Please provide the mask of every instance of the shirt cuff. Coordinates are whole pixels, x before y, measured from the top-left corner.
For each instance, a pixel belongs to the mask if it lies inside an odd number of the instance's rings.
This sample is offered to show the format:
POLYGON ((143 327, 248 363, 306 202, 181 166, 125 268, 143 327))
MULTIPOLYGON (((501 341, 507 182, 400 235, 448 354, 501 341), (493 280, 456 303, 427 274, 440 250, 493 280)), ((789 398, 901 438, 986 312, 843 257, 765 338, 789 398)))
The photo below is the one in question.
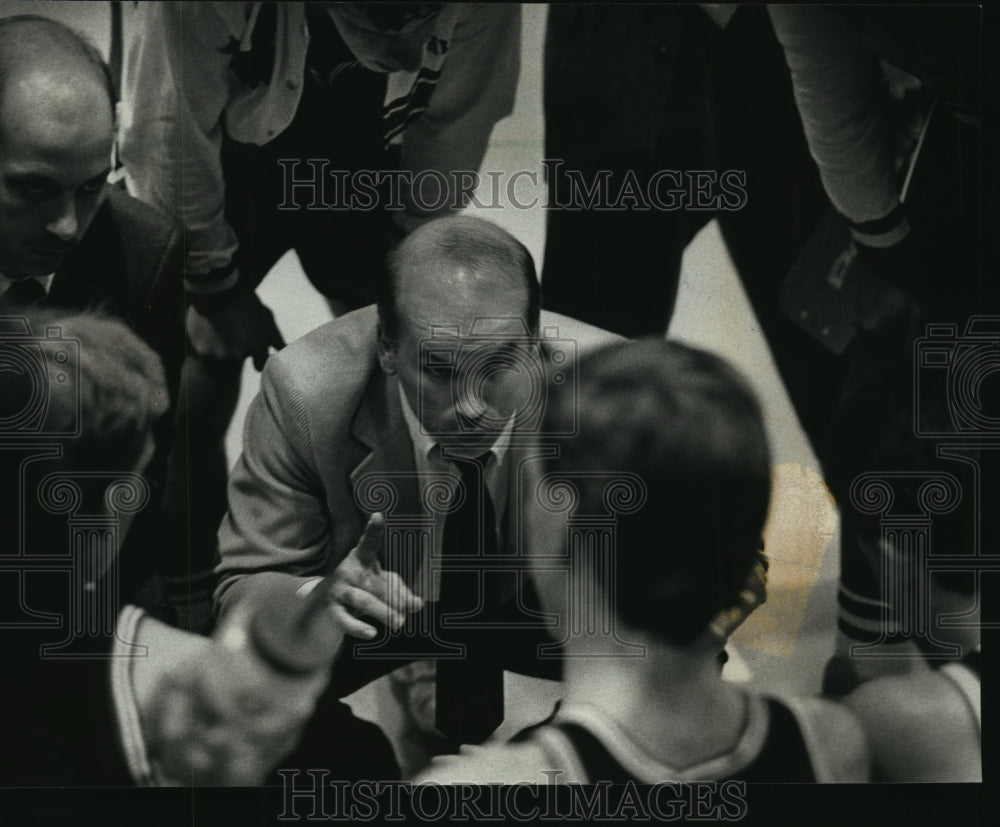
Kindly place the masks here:
POLYGON ((118 725, 120 742, 130 774, 138 786, 159 786, 159 782, 150 763, 144 738, 132 680, 133 667, 137 658, 145 656, 145 652, 140 653, 131 645, 122 641, 135 641, 138 627, 145 615, 144 611, 132 605, 126 605, 119 614, 111 663, 111 685, 114 710, 118 725))
POLYGON ((303 582, 296 590, 296 596, 304 597, 311 593, 324 578, 322 577, 314 577, 303 582))
POLYGON ((851 234, 855 241, 868 247, 883 249, 897 245, 907 238, 910 232, 910 227, 901 204, 897 204, 889 213, 880 219, 864 222, 851 222, 851 234))
POLYGON ((229 263, 203 274, 192 272, 186 272, 184 276, 184 287, 192 298, 207 298, 231 290, 238 284, 239 276, 234 259, 229 263))

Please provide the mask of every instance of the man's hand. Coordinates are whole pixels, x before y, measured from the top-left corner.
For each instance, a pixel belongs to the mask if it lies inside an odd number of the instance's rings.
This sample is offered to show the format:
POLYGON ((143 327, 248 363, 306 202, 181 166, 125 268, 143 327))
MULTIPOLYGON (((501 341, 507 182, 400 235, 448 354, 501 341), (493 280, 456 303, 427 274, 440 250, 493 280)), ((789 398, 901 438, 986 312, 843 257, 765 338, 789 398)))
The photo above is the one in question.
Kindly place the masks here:
POLYGON ((329 668, 320 668, 308 675, 288 675, 275 670, 257 654, 248 640, 249 606, 240 604, 224 618, 212 639, 187 633, 145 616, 137 628, 137 640, 148 650, 148 657, 137 658, 132 666, 133 693, 149 761, 157 783, 182 786, 253 785, 265 782, 268 773, 294 748, 329 680, 329 668))
POLYGON ((360 638, 373 639, 378 631, 359 617, 371 617, 395 631, 403 625, 407 613, 418 611, 423 608, 423 600, 412 592, 398 574, 383 569, 380 559, 385 543, 385 517, 377 511, 370 518, 359 541, 331 575, 333 581, 330 592, 334 616, 343 626, 346 633, 360 638))
POLYGON ((193 306, 188 309, 186 322, 188 335, 195 351, 199 356, 218 359, 237 359, 241 361, 248 356, 252 356, 255 369, 262 370, 268 356, 270 347, 280 350, 286 344, 275 323, 273 313, 260 300, 254 290, 238 287, 217 306, 200 310, 193 306))
MULTIPOLYGON (((234 651, 212 640, 210 650, 199 660, 178 662, 162 676, 151 704, 143 710, 150 759, 160 783, 172 786, 248 786, 264 783, 268 774, 294 748, 314 708, 315 693, 303 693, 295 686, 283 686, 245 652, 234 651)), ((318 686, 327 679, 325 672, 313 679, 318 686)))

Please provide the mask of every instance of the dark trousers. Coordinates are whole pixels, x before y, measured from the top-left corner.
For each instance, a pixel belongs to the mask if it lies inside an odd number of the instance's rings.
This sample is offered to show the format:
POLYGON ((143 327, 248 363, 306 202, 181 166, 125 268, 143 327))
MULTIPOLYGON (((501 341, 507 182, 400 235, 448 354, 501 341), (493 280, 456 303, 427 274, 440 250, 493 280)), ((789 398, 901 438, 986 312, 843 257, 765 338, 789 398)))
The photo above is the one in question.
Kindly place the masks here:
MULTIPOLYGON (((874 335, 859 335, 852 347, 838 356, 811 338, 779 309, 778 291, 829 203, 805 141, 783 55, 764 8, 740 8, 723 31, 715 30, 699 8, 600 5, 551 7, 545 61, 546 156, 592 176, 598 169, 610 169, 613 183, 633 169, 641 182, 658 168, 744 171, 748 198, 741 209, 716 213, 724 240, 800 422, 819 459, 842 514, 842 582, 854 593, 876 601, 881 595, 879 560, 871 558, 880 532, 878 521, 859 514, 850 501, 851 482, 868 470, 927 467, 926 450, 913 441, 913 345, 928 317, 912 310, 874 335)), ((568 210, 555 207, 550 211, 543 281, 544 305, 629 336, 665 333, 674 304, 681 256, 689 240, 711 213, 689 212, 568 210)), ((955 268, 955 253, 976 249, 967 232, 972 225, 969 159, 976 154, 959 145, 939 155, 947 170, 929 190, 938 194, 916 204, 915 224, 925 236, 936 239, 939 266, 955 268)), ((969 277, 963 276, 947 288, 969 296, 969 277)), ((550 205, 565 180, 551 176, 550 205)), ((863 632, 842 626, 841 630, 864 640, 863 632)))
POLYGON ((632 173, 643 188, 658 170, 709 170, 712 160, 705 95, 709 52, 716 37, 701 9, 665 5, 551 5, 549 13, 545 58, 544 101, 546 124, 546 158, 551 161, 545 259, 542 276, 544 307, 629 336, 663 332, 673 310, 683 249, 710 215, 686 210, 586 209, 575 203, 566 203, 574 175, 580 175, 586 187, 606 179, 608 201, 615 201, 632 173))
MULTIPOLYGON (((696 7, 600 4, 550 7, 545 64, 546 157, 583 172, 585 179, 602 169, 611 170, 611 192, 630 170, 642 182, 658 170, 746 172, 747 203, 734 211, 632 209, 611 210, 550 209, 542 281, 544 306, 628 336, 664 334, 676 299, 681 255, 694 234, 712 217, 717 217, 730 254, 803 426, 814 446, 823 445, 851 356, 837 357, 812 340, 778 310, 778 289, 828 204, 801 128, 782 51, 763 8, 742 8, 722 32, 696 7)), ((565 170, 561 178, 549 177, 550 203, 565 196, 565 170)))
POLYGON ((393 169, 393 157, 384 147, 383 107, 386 75, 360 67, 326 15, 312 15, 310 24, 313 31, 299 105, 292 123, 265 146, 243 144, 224 136, 222 157, 226 188, 226 217, 236 233, 240 245, 237 260, 243 281, 255 287, 284 253, 294 248, 311 283, 325 296, 355 307, 373 302, 375 277, 383 262, 391 237, 384 198, 368 207, 352 205, 350 196, 361 194, 350 183, 352 172, 393 169), (294 181, 315 180, 316 186, 295 185, 294 181))

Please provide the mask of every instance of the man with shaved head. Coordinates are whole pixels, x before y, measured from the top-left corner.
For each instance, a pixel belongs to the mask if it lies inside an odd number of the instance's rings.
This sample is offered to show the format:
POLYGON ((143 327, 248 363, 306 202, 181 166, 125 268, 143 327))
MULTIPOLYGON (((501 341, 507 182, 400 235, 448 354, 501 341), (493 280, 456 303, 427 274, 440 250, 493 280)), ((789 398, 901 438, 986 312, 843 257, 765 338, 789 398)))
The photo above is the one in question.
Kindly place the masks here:
MULTIPOLYGON (((304 596, 326 578, 332 610, 349 636, 334 671, 329 700, 346 695, 367 682, 417 658, 436 658, 435 725, 450 746, 484 740, 503 719, 502 669, 558 677, 558 661, 538 662, 535 646, 546 634, 524 614, 534 595, 512 565, 505 570, 497 558, 520 555, 520 464, 537 432, 534 417, 546 391, 546 365, 561 363, 565 350, 553 359, 553 343, 573 335, 574 343, 609 336, 553 314, 540 321, 540 293, 532 257, 520 242, 492 223, 466 216, 437 219, 413 231, 390 256, 380 283, 378 303, 325 324, 272 357, 262 375, 261 390, 248 411, 243 454, 230 477, 229 512, 221 527, 218 608, 224 614, 260 589, 280 584, 304 596), (487 628, 473 632, 453 623, 462 614, 487 628), (461 566, 448 563, 452 554, 462 556, 461 566)), ((309 732, 336 750, 334 732, 309 732)))
MULTIPOLYGON (((167 218, 107 183, 113 157, 116 95, 110 74, 98 51, 65 25, 39 16, 17 16, 0 19, 0 301, 5 315, 34 304, 77 309, 96 306, 128 323, 153 349, 164 363, 171 402, 176 405, 184 342, 179 234, 167 218)), ((159 501, 172 442, 173 417, 167 415, 157 423, 155 456, 146 473, 159 501)), ((137 523, 128 543, 160 570, 170 565, 152 557, 156 508, 151 506, 137 523)), ((188 571, 187 559, 177 564, 177 573, 188 571)))
POLYGON ((4 161, 0 190, 0 266, 8 280, 50 276, 83 237, 103 201, 110 167, 114 122, 114 99, 105 67, 89 46, 63 27, 50 21, 17 18, 0 23, 0 157, 4 161))
POLYGON ((181 296, 177 261, 177 235, 163 216, 108 186, 115 129, 115 93, 110 74, 99 53, 72 30, 54 21, 30 15, 0 19, 0 276, 0 295, 13 302, 76 306, 103 302, 110 311, 128 319, 164 359, 168 346, 177 347, 175 316, 181 296))

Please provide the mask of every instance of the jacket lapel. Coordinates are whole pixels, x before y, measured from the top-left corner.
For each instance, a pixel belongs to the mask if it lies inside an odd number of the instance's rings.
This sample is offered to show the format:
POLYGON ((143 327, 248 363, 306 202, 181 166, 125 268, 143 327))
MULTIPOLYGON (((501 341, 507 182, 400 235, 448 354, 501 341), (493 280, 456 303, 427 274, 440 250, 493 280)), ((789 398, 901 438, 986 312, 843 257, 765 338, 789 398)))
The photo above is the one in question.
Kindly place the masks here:
POLYGON ((393 502, 380 510, 408 514, 417 513, 416 506, 419 501, 416 484, 412 442, 406 427, 399 399, 398 382, 394 376, 387 376, 379 369, 373 376, 355 415, 351 429, 352 437, 369 451, 351 472, 350 479, 356 498, 361 496, 358 492, 358 484, 376 479, 392 480, 396 495, 393 502), (397 485, 397 479, 408 480, 408 485, 397 485))
MULTIPOLYGON (((352 422, 351 435, 366 452, 350 474, 351 490, 363 524, 373 512, 381 511, 390 523, 424 515, 413 456, 413 447, 402 412, 397 378, 376 370, 352 422)), ((415 566, 396 559, 385 559, 386 567, 403 575, 413 571, 415 566)), ((416 547, 409 546, 409 553, 416 553, 416 547)), ((393 549, 389 556, 399 552, 393 549)))

